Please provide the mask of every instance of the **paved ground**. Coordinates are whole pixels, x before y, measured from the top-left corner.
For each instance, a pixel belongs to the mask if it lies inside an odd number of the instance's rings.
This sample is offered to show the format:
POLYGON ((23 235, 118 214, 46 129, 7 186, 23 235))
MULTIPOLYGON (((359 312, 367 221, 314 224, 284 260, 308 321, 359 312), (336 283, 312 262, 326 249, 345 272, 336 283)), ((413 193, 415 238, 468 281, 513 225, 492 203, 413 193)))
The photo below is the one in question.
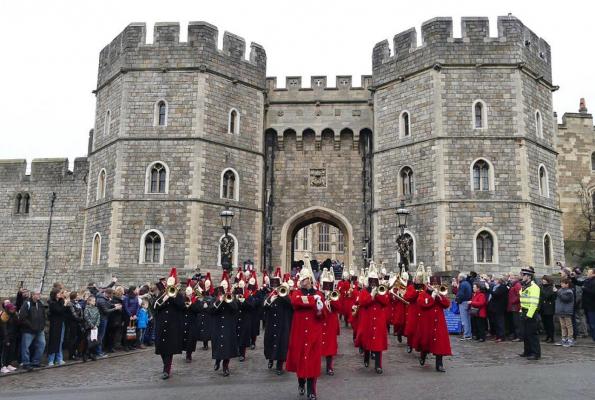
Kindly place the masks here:
MULTIPOLYGON (((459 342, 455 336, 451 337, 454 355, 445 360, 446 374, 434 373, 434 359, 429 359, 426 367, 420 367, 415 354, 406 354, 404 345, 399 345, 392 335, 389 351, 384 356, 384 375, 376 375, 373 370, 364 368, 362 358, 350 344, 351 330, 343 329, 340 339, 340 353, 335 363, 336 375, 332 377, 323 376, 319 382, 318 390, 320 399, 368 399, 372 400, 395 399, 483 399, 487 400, 520 398, 568 400, 595 399, 595 347, 591 341, 583 340, 584 346, 569 348, 542 345, 543 356, 540 362, 530 362, 517 356, 522 346, 518 343, 491 343, 459 342)), ((248 359, 243 364, 234 359, 231 364, 232 376, 225 378, 213 371, 210 351, 197 351, 192 364, 186 364, 180 357, 174 360, 174 374, 169 381, 160 381, 160 359, 150 350, 115 358, 0 378, 0 399, 36 399, 53 400, 118 398, 123 399, 195 399, 207 397, 212 399, 251 398, 280 400, 287 399, 299 399, 295 375, 287 373, 280 377, 267 369, 260 340, 256 349, 248 352, 248 359)))

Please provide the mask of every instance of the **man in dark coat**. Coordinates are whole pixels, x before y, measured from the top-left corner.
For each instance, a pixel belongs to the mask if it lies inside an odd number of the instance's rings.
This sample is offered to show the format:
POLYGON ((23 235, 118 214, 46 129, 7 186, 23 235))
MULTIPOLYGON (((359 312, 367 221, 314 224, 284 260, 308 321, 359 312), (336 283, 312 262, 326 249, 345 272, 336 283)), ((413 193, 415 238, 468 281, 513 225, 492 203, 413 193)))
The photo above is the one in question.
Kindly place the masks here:
MULTIPOLYGON (((238 360, 241 362, 245 361, 246 351, 247 347, 251 346, 253 329, 252 326, 255 321, 253 315, 255 311, 256 299, 252 294, 252 292, 245 287, 245 283, 243 279, 239 281, 238 286, 235 290, 235 296, 238 302, 237 326, 236 330, 238 339, 239 351, 240 355, 238 360)), ((257 325, 260 322, 256 321, 257 325)))
POLYGON ((286 361, 289 342, 289 337, 293 314, 293 309, 289 297, 289 285, 284 281, 283 285, 288 295, 280 296, 277 290, 273 291, 270 296, 264 301, 265 317, 264 354, 268 362, 268 368, 272 369, 274 361, 276 361, 276 374, 280 376, 283 372, 283 363, 286 361))
POLYGON ((197 300, 193 295, 193 291, 192 286, 188 283, 185 290, 185 306, 183 312, 183 348, 186 353, 186 362, 188 363, 192 362, 192 353, 196 351, 196 342, 197 342, 195 333, 197 321, 197 312, 191 305, 197 300))
POLYGON ((175 297, 169 297, 167 288, 176 284, 176 273, 175 268, 173 268, 167 281, 167 287, 163 288, 161 282, 159 285, 162 290, 161 295, 156 301, 154 306, 156 313, 155 317, 156 321, 156 334, 155 353, 161 356, 163 363, 163 368, 162 379, 168 379, 171 374, 172 363, 174 354, 181 354, 183 349, 183 312, 185 308, 183 293, 178 292, 175 297))
POLYGON ((496 338, 496 342, 502 342, 505 338, 505 319, 508 302, 508 289, 505 278, 503 277, 497 279, 495 284, 490 288, 488 306, 488 314, 490 318, 490 322, 493 327, 496 338))
MULTIPOLYGON (((206 293, 203 287, 201 287, 200 292, 202 297, 195 297, 195 301, 193 301, 191 308, 196 317, 195 323, 193 326, 193 332, 195 340, 202 342, 203 345, 202 350, 208 350, 208 343, 211 339, 211 316, 209 312, 209 307, 213 300, 213 298, 206 293)), ((195 288, 200 287, 201 282, 197 282, 195 288)))
MULTIPOLYGON (((239 346, 237 332, 238 301, 234 299, 230 301, 226 301, 224 297, 227 291, 223 287, 219 287, 216 294, 216 299, 210 308, 212 328, 212 357, 215 361, 214 370, 216 371, 220 369, 222 359, 223 361, 223 376, 230 376, 229 365, 230 359, 239 356, 239 346)), ((229 288, 228 282, 226 287, 229 288)))
POLYGON ((46 320, 45 309, 40 300, 40 291, 33 291, 31 298, 24 301, 19 311, 19 321, 21 325, 22 332, 21 349, 21 361, 25 370, 30 370, 34 367, 39 367, 41 358, 45 348, 45 338, 44 331, 46 320), (31 356, 30 350, 32 343, 34 351, 31 356))

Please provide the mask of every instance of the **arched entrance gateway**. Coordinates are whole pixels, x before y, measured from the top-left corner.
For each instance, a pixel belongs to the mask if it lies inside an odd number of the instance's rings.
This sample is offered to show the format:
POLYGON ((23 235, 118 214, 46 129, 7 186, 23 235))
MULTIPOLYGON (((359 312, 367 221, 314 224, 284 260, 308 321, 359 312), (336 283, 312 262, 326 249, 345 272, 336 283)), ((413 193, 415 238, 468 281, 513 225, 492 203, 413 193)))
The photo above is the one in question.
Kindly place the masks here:
POLYGON ((346 217, 336 211, 323 207, 315 206, 303 210, 295 214, 286 221, 282 228, 280 237, 281 259, 283 271, 289 272, 291 268, 291 264, 295 254, 294 241, 297 233, 303 228, 319 222, 333 226, 339 230, 343 236, 343 261, 346 266, 352 265, 352 250, 354 247, 354 238, 353 227, 346 217))

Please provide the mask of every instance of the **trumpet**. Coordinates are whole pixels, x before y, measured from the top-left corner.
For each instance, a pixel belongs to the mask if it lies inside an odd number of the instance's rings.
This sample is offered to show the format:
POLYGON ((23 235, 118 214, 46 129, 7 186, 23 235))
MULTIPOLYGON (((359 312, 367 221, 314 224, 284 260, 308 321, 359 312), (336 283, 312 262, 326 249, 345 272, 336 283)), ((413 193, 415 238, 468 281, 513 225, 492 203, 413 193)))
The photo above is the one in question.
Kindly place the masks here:
POLYGON ((381 295, 385 295, 388 291, 388 287, 383 284, 382 284, 378 286, 377 290, 377 294, 383 296, 381 295))
POLYGON ((282 285, 277 288, 276 290, 278 294, 279 297, 284 297, 288 295, 289 294, 289 290, 287 286, 282 284, 282 285))
POLYGON ((438 289, 438 293, 442 296, 447 296, 448 292, 448 289, 446 285, 440 285, 438 289))
POLYGON ((167 286, 165 292, 169 297, 176 297, 178 293, 179 289, 176 285, 169 285, 171 286, 167 286))
POLYGON ((195 290, 195 295, 198 300, 202 300, 204 297, 203 292, 201 288, 197 286, 197 288, 195 290))
POLYGON ((229 304, 229 303, 233 302, 234 298, 234 295, 231 293, 226 293, 223 298, 223 302, 224 301, 229 304))
POLYGON ((338 301, 340 297, 340 293, 336 290, 334 290, 330 293, 329 297, 330 301, 338 301))

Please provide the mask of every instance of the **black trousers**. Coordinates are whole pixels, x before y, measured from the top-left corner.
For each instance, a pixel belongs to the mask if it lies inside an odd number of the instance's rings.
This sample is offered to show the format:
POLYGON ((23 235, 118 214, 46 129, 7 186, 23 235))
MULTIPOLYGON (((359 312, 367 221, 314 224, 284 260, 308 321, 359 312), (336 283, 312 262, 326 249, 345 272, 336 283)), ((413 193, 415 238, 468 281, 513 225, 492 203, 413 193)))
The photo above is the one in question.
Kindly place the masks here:
POLYGON ((306 393, 309 398, 310 396, 311 395, 316 395, 317 391, 316 388, 317 378, 298 378, 298 384, 302 389, 305 385, 306 387, 306 393))
POLYGON ((487 322, 486 318, 474 317, 471 318, 472 328, 472 334, 479 339, 481 339, 485 340, 486 336, 486 328, 487 322))
POLYGON ((161 356, 163 364, 163 372, 169 374, 171 373, 172 362, 173 360, 173 355, 171 354, 161 354, 161 356))
POLYGON ((493 328, 493 333, 496 337, 500 339, 504 339, 505 337, 505 315, 502 313, 493 313, 491 317, 490 323, 491 328, 493 328))
POLYGON ((544 328, 546 334, 546 338, 550 338, 553 339, 554 337, 554 316, 552 315, 541 315, 542 320, 544 328))
POLYGON ((521 316, 521 321, 523 334, 524 344, 524 354, 528 356, 533 355, 537 357, 541 357, 541 352, 539 336, 537 332, 538 328, 537 318, 535 316, 532 318, 528 318, 524 313, 521 316))

